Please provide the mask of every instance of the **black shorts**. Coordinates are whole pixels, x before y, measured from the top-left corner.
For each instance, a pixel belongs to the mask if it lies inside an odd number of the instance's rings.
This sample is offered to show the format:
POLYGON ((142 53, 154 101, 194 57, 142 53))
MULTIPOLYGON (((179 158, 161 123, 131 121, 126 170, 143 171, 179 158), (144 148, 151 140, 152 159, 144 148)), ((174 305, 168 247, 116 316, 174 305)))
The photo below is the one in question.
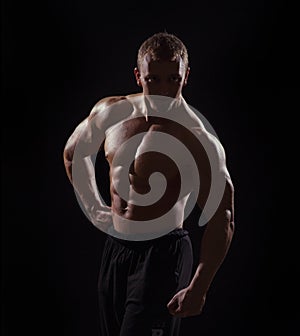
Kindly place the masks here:
POLYGON ((118 239, 108 235, 103 252, 98 284, 100 326, 101 336, 179 336, 180 319, 172 316, 168 311, 167 305, 176 292, 188 285, 190 280, 193 264, 193 255, 191 242, 187 231, 182 229, 176 229, 166 235, 155 239, 144 241, 130 241, 118 239))

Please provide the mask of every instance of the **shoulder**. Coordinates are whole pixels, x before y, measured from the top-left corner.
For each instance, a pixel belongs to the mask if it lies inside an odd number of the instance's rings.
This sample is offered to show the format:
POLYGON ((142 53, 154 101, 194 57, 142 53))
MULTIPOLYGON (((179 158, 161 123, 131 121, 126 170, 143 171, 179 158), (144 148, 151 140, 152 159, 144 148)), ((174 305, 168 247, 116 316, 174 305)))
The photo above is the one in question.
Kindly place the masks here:
POLYGON ((220 158, 221 159, 225 159, 225 150, 219 138, 206 130, 204 131, 203 132, 202 137, 205 139, 208 144, 208 146, 214 150, 220 158))
POLYGON ((88 120, 98 123, 100 122, 102 126, 107 122, 107 126, 111 125, 117 122, 130 116, 134 109, 131 97, 136 95, 120 95, 118 96, 111 96, 105 97, 101 99, 95 104, 88 117, 88 120))
POLYGON ((123 96, 119 95, 121 96, 111 96, 105 97, 101 99, 95 104, 90 113, 89 118, 90 119, 94 118, 94 117, 100 113, 104 114, 107 110, 111 110, 111 107, 114 105, 128 100, 127 97, 128 96, 123 96))
POLYGON ((192 132, 205 152, 211 164, 213 162, 218 164, 219 167, 222 167, 226 165, 226 156, 224 147, 221 142, 217 136, 211 133, 204 128, 202 127, 192 127, 192 132))

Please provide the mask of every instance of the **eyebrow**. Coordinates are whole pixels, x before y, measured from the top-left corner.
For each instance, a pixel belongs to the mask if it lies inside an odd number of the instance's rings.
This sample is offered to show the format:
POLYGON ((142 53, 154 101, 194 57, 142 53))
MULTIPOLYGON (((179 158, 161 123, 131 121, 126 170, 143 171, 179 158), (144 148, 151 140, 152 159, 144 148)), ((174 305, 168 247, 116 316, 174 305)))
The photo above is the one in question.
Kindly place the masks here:
MULTIPOLYGON (((145 75, 145 77, 150 76, 160 76, 158 74, 149 72, 145 75)), ((172 73, 168 75, 171 76, 181 77, 183 76, 177 73, 172 73)))

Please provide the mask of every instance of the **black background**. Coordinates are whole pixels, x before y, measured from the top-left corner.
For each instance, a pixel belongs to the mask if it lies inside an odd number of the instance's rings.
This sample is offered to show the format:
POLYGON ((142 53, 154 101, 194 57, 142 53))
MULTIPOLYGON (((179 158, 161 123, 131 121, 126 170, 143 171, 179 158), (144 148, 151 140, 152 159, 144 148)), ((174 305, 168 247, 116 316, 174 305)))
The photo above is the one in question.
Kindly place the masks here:
MULTIPOLYGON (((299 67, 297 11, 288 2, 260 1, 204 1, 193 4, 187 1, 167 3, 159 2, 104 3, 93 1, 52 1, 39 2, 2 1, 2 90, 2 152, 2 335, 9 336, 25 333, 32 335, 97 336, 97 314, 96 283, 104 236, 86 219, 79 206, 64 171, 62 153, 66 141, 77 124, 86 117, 95 103, 105 96, 138 92, 133 75, 137 49, 144 39, 156 32, 164 30, 178 35, 185 43, 189 51, 191 71, 189 84, 184 90, 185 99, 211 122, 226 150, 228 167, 235 185, 236 230, 231 248, 211 288, 202 315, 182 320, 182 335, 253 335, 278 331, 293 336, 299 322, 299 311, 296 272, 299 265, 297 227, 299 220, 297 200, 297 164, 296 117, 299 112, 299 67)), ((196 212, 189 217, 187 225, 191 232, 196 255, 202 231, 195 227, 196 212)))

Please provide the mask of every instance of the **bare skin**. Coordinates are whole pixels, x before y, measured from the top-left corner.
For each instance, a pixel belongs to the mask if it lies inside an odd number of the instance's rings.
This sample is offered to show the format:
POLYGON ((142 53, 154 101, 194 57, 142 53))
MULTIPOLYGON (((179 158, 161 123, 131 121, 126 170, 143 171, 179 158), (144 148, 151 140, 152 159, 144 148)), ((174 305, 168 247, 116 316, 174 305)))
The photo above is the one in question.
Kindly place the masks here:
POLYGON ((193 189, 192 178, 190 184, 185 186, 185 192, 178 199, 180 182, 179 172, 171 161, 160 153, 150 152, 138 156, 138 152, 147 147, 153 140, 154 132, 161 132, 170 134, 186 145, 195 157, 201 179, 201 187, 197 201, 198 205, 203 209, 206 202, 211 181, 210 166, 205 150, 199 144, 199 139, 206 142, 214 153, 217 161, 220 178, 224 179, 225 190, 219 206, 214 215, 207 224, 201 246, 198 267, 188 287, 177 293, 170 301, 168 305, 169 312, 173 315, 181 317, 191 316, 200 314, 205 303, 206 294, 215 275, 222 263, 230 246, 234 231, 234 194, 233 185, 227 170, 224 149, 217 139, 208 133, 203 126, 200 120, 190 117, 182 96, 182 87, 186 85, 190 69, 185 69, 182 60, 169 61, 171 60, 152 61, 147 55, 139 70, 134 68, 135 77, 143 92, 139 94, 117 97, 104 98, 97 103, 90 114, 76 129, 67 142, 64 152, 64 161, 67 174, 75 189, 80 190, 80 195, 87 210, 94 215, 92 222, 99 228, 104 231, 106 226, 113 225, 116 231, 123 233, 145 232, 178 227, 182 227, 185 207, 189 195, 193 189), (179 101, 180 113, 185 113, 192 131, 188 131, 170 120, 153 116, 149 116, 132 104, 132 99, 143 97, 148 95, 158 95, 171 97, 179 101), (110 176, 111 208, 103 204, 98 195, 94 169, 90 156, 103 149, 110 168, 110 176), (133 204, 130 200, 134 197, 134 193, 145 194, 149 192, 149 176, 154 172, 160 172, 165 176, 167 183, 166 192, 160 201, 150 206, 144 207, 133 204), (122 158, 118 164, 114 163, 115 153, 124 142, 141 132, 145 132, 132 155, 132 163, 128 172, 124 172, 122 158), (136 222, 144 221, 161 216, 172 209, 165 223, 160 223, 159 227, 141 228, 137 225, 130 227, 125 226, 121 219, 131 220, 136 222), (75 161, 86 174, 86 182, 75 186, 72 174, 72 167, 75 161), (118 184, 122 183, 124 176, 128 179, 130 185, 126 199, 121 197, 117 192, 118 184), (91 132, 95 126, 100 134, 99 138, 104 140, 100 143, 91 139, 91 132), (74 152, 80 138, 81 144, 81 156, 74 157, 74 152))

